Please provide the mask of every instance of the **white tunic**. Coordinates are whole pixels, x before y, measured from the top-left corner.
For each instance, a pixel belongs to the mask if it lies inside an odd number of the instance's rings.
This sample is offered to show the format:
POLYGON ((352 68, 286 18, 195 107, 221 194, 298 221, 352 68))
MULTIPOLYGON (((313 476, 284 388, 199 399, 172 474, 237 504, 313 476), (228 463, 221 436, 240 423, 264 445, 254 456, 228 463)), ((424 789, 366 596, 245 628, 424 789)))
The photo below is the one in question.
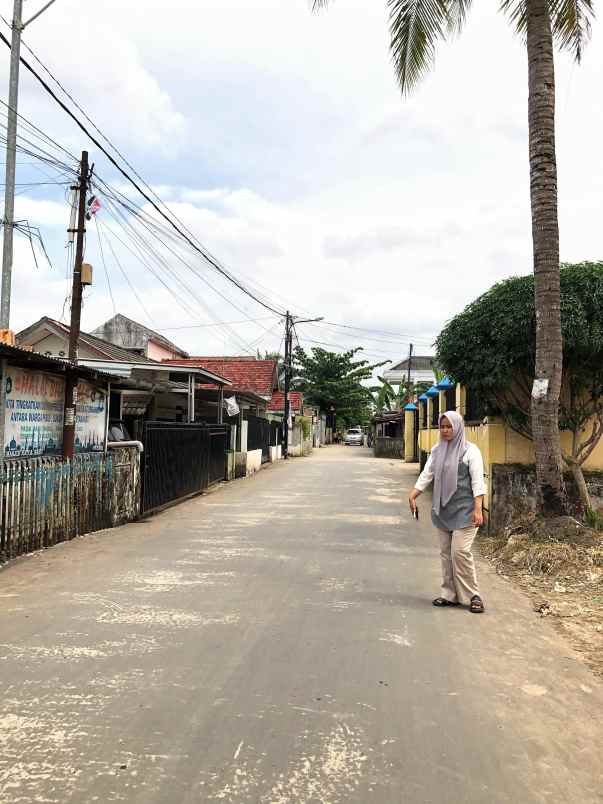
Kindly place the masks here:
MULTIPOLYGON (((471 478, 471 484, 474 498, 486 494, 486 488, 484 478, 484 467, 481 452, 475 444, 468 442, 466 450, 462 457, 461 461, 468 467, 471 478)), ((432 463, 431 453, 426 464, 415 484, 415 488, 422 492, 428 487, 433 480, 432 463)))

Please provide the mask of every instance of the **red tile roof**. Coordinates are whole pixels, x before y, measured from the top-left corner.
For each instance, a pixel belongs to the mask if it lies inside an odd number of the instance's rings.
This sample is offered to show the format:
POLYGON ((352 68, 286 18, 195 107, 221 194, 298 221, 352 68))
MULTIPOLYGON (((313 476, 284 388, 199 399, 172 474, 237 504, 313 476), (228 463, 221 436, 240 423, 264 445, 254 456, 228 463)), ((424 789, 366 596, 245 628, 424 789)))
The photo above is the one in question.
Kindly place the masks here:
MULTIPOLYGON (((268 411, 284 412, 284 393, 281 391, 275 391, 267 407, 268 411)), ((294 412, 301 412, 303 405, 303 392, 290 391, 289 394, 290 409, 294 412)))
POLYGON ((270 397, 277 386, 277 364, 275 360, 259 360, 249 357, 235 357, 198 356, 187 359, 162 361, 169 365, 188 366, 205 368, 231 381, 237 389, 252 391, 261 396, 270 397))

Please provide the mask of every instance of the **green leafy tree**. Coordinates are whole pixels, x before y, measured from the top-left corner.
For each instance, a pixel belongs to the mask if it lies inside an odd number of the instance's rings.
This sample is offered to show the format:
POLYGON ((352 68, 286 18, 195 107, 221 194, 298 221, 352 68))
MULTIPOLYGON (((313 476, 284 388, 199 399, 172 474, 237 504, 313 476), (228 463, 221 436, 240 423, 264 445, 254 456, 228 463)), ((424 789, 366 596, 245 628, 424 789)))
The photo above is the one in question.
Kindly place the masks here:
MULTIPOLYGON (((529 153, 535 302, 537 313, 534 371, 536 380, 531 398, 532 428, 535 440, 536 466, 541 508, 547 516, 566 512, 567 502, 562 470, 558 412, 562 380, 562 347, 559 287, 559 233, 557 203, 557 172, 555 138, 555 89, 554 44, 571 52, 578 63, 590 32, 590 24, 593 13, 593 0, 501 0, 500 8, 518 33, 525 39, 528 59, 528 109, 529 153)), ((433 65, 437 43, 461 32, 472 0, 387 0, 390 16, 391 51, 398 81, 403 93, 412 90, 433 65)), ((327 6, 330 0, 312 0, 314 10, 327 6)))
POLYGON ((398 386, 398 390, 383 377, 379 376, 378 379, 381 385, 370 387, 372 392, 377 413, 384 411, 399 411, 410 401, 425 391, 430 387, 431 383, 402 383, 398 386))
MULTIPOLYGON (((501 415, 514 430, 528 438, 534 439, 533 419, 530 415, 531 385, 536 357, 534 276, 507 279, 495 285, 446 325, 436 341, 438 360, 452 378, 476 392, 490 410, 501 415)), ((572 432, 571 442, 562 453, 564 463, 572 472, 587 514, 592 507, 581 467, 600 441, 603 431, 603 262, 587 262, 574 265, 563 265, 560 272, 561 325, 564 342, 563 382, 558 413, 561 429, 572 432)))
POLYGON ((374 401, 377 413, 399 409, 399 402, 398 395, 393 386, 386 380, 379 375, 378 379, 382 385, 370 388, 374 396, 374 401))
POLYGON ((312 349, 310 355, 299 346, 294 353, 293 377, 292 388, 304 392, 304 400, 324 411, 330 411, 331 405, 335 408, 337 419, 346 426, 366 423, 370 418, 373 399, 370 389, 362 384, 370 379, 374 370, 380 367, 385 363, 371 365, 368 361, 353 359, 363 349, 359 347, 343 353, 331 352, 319 347, 312 349))

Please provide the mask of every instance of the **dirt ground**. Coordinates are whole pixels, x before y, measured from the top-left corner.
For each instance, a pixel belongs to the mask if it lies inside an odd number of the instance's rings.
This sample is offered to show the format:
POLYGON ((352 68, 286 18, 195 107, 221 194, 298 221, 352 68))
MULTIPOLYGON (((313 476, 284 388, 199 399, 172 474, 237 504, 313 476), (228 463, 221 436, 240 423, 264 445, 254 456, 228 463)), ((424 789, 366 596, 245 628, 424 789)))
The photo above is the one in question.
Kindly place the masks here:
POLYGON ((559 631, 564 634, 586 663, 598 676, 603 677, 603 535, 593 535, 589 540, 577 539, 578 543, 564 539, 560 540, 540 534, 536 538, 520 532, 496 537, 481 536, 478 541, 479 551, 495 568, 498 574, 516 584, 528 593, 533 603, 535 616, 550 620, 559 631))

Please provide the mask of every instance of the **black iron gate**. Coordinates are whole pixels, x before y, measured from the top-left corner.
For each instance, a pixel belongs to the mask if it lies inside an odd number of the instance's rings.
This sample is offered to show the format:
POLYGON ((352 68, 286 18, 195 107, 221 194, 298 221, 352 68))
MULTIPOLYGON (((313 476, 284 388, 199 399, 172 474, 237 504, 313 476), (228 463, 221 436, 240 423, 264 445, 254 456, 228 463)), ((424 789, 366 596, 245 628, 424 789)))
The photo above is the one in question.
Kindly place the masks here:
POLYGON ((227 469, 226 460, 226 454, 230 446, 230 425, 208 425, 207 430, 209 435, 208 444, 209 455, 208 464, 208 485, 221 481, 226 479, 226 473, 227 469))
POLYGON ((262 450, 262 463, 269 461, 269 448, 272 444, 272 435, 273 429, 270 421, 264 418, 253 416, 249 416, 247 420, 248 424, 247 441, 247 447, 248 451, 257 450, 262 450))
POLYGON ((151 421, 144 424, 144 444, 142 482, 142 512, 147 513, 179 499, 204 490, 212 483, 226 478, 226 452, 229 442, 229 425, 207 425, 200 423, 180 423, 151 421))

